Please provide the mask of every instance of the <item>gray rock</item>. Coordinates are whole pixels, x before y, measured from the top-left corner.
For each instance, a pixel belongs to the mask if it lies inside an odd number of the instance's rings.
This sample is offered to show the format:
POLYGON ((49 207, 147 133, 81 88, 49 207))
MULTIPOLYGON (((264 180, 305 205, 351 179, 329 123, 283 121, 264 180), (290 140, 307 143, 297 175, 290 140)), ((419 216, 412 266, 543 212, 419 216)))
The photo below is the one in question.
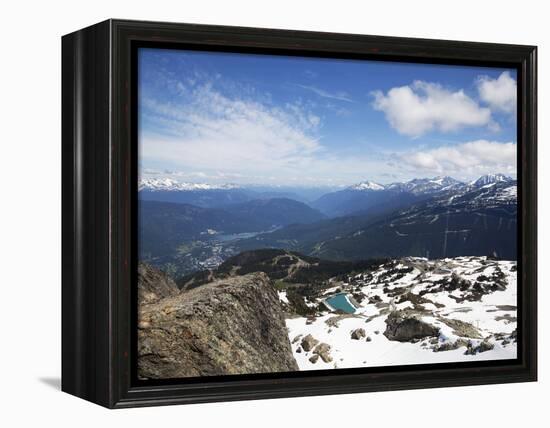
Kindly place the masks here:
POLYGON ((360 339, 365 337, 366 335, 365 331, 363 328, 359 328, 351 332, 351 339, 356 340, 360 340, 360 339))
POLYGON ((318 340, 314 338, 311 334, 309 334, 303 338, 301 342, 301 345, 304 350, 304 351, 308 352, 312 350, 319 342, 318 340))
POLYGON ((476 354, 485 352, 494 349, 494 344, 486 340, 485 340, 481 342, 476 346, 475 346, 470 342, 468 342, 467 349, 464 354, 467 355, 474 355, 476 354))
POLYGON ((439 344, 433 347, 433 352, 441 352, 458 349, 460 347, 464 346, 468 346, 468 342, 463 339, 459 339, 453 342, 445 342, 441 344, 439 344))
POLYGON ((373 339, 369 336, 367 336, 366 339, 367 342, 371 342, 372 340, 373 339))
POLYGON ((402 342, 410 342, 429 337, 435 337, 439 335, 439 329, 417 318, 416 314, 406 311, 395 311, 390 313, 386 320, 386 328, 384 335, 390 340, 402 342))
MULTIPOLYGON (((217 375, 263 373, 298 370, 288 338, 283 309, 276 291, 267 275, 261 272, 219 280, 159 300, 155 303, 140 304, 137 321, 150 327, 138 330, 138 375, 140 379, 162 379, 217 375)), ((138 283, 138 288, 144 286, 138 283)))
POLYGON ((319 355, 317 354, 313 354, 315 355, 312 355, 309 359, 310 362, 314 364, 317 363, 318 359, 319 359, 319 355))
POLYGON ((319 355, 324 362, 327 363, 332 361, 333 360, 330 354, 331 346, 325 343, 320 343, 313 351, 313 353, 319 355))
POLYGON ((477 348, 477 352, 480 353, 492 350, 494 349, 494 344, 490 342, 486 341, 482 341, 478 346, 477 348))

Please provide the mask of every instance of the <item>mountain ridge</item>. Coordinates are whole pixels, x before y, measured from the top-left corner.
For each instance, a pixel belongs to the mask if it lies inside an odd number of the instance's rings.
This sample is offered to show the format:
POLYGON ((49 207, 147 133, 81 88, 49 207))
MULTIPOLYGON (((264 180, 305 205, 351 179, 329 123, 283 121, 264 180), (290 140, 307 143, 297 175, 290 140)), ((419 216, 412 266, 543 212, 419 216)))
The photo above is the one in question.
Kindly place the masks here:
POLYGON ((439 258, 463 255, 495 255, 508 259, 516 258, 516 222, 517 204, 516 197, 517 187, 515 181, 501 182, 488 186, 478 187, 464 186, 460 192, 454 191, 443 192, 434 197, 423 199, 402 209, 370 216, 353 216, 339 217, 309 226, 297 226, 281 229, 269 234, 260 234, 253 239, 240 241, 237 245, 240 250, 259 248, 286 248, 313 256, 337 260, 364 259, 374 257, 426 256, 439 258))

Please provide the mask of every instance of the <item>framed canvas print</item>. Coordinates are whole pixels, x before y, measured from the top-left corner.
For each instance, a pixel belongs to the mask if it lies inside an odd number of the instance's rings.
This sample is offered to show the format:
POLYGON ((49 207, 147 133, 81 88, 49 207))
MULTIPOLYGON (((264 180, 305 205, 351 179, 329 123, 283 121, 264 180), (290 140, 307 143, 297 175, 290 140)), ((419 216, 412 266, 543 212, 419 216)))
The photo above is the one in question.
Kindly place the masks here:
POLYGON ((228 27, 110 20, 63 37, 63 390, 109 408, 527 381, 536 379, 536 47, 228 27))

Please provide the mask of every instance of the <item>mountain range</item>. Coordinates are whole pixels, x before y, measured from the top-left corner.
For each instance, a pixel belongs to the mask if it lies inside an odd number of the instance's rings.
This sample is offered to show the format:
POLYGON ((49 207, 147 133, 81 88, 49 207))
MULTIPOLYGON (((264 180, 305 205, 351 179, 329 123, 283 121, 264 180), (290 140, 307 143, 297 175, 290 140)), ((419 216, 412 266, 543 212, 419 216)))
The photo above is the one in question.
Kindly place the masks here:
POLYGON ((508 259, 516 259, 517 235, 517 181, 501 174, 490 174, 466 183, 447 177, 415 179, 401 183, 380 184, 370 181, 365 181, 341 190, 329 192, 307 204, 291 198, 279 197, 277 190, 259 192, 235 185, 213 186, 170 182, 140 182, 140 258, 160 267, 167 263, 181 275, 195 271, 206 263, 211 267, 242 251, 273 248, 297 251, 305 255, 332 260, 358 260, 374 258, 417 256, 432 258, 454 257, 464 255, 490 255, 508 259))
POLYGON ((207 207, 216 207, 258 199, 283 198, 293 199, 301 202, 308 203, 331 191, 338 190, 333 186, 300 186, 278 185, 250 185, 242 186, 230 183, 219 184, 182 182, 168 178, 144 178, 139 181, 138 188, 141 200, 151 200, 180 203, 191 203, 198 206, 207 207))
POLYGON ((343 216, 363 211, 380 212, 398 209, 443 193, 453 191, 458 192, 468 189, 476 188, 488 184, 500 182, 509 183, 515 180, 502 174, 485 175, 470 183, 465 183, 448 176, 442 177, 415 179, 404 182, 397 182, 385 185, 369 181, 362 182, 339 191, 328 193, 312 203, 314 207, 331 217, 343 216))
POLYGON ((311 225, 293 225, 268 234, 262 234, 238 243, 239 249, 245 250, 268 247, 285 248, 324 258, 342 260, 384 257, 418 256, 436 258, 452 257, 462 255, 493 255, 508 259, 516 259, 517 222, 516 181, 496 179, 489 183, 484 180, 444 189, 419 199, 403 208, 393 210, 369 212, 339 217, 311 225))

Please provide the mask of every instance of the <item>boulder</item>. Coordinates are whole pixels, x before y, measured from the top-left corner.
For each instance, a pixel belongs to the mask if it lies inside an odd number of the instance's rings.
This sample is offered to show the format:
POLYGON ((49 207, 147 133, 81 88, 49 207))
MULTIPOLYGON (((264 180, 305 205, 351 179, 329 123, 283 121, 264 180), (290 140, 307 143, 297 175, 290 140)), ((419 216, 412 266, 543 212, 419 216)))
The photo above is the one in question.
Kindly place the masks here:
POLYGON ((313 351, 313 353, 319 355, 324 362, 327 363, 332 361, 333 360, 330 354, 331 346, 325 343, 319 343, 313 351))
POLYGON ((314 338, 311 334, 309 334, 303 338, 301 344, 302 348, 307 352, 311 351, 319 342, 318 340, 314 338))
POLYGON ((363 328, 359 328, 357 329, 352 331, 351 334, 351 339, 358 340, 365 337, 366 335, 365 331, 363 328))
POLYGON ((309 359, 310 362, 314 364, 317 363, 318 359, 319 359, 319 355, 317 354, 313 354, 315 355, 312 355, 309 359))
POLYGON ((393 311, 388 316, 386 320, 386 329, 383 334, 390 340, 402 342, 411 342, 428 337, 437 337, 439 334, 439 328, 436 327, 421 320, 420 317, 413 313, 405 311, 393 311))
POLYGON ((464 354, 467 355, 474 355, 476 354, 485 352, 494 349, 494 344, 488 341, 488 340, 484 340, 481 342, 476 346, 469 342, 467 346, 467 349, 464 354))
MULTIPOLYGON (((138 323, 146 328, 138 329, 138 378, 143 379, 167 379, 216 375, 267 373, 299 370, 292 352, 285 323, 284 310, 269 277, 263 273, 253 273, 246 275, 222 279, 161 299, 154 303, 140 304, 138 314, 138 323)), ((137 286, 143 288, 143 284, 137 286)))

